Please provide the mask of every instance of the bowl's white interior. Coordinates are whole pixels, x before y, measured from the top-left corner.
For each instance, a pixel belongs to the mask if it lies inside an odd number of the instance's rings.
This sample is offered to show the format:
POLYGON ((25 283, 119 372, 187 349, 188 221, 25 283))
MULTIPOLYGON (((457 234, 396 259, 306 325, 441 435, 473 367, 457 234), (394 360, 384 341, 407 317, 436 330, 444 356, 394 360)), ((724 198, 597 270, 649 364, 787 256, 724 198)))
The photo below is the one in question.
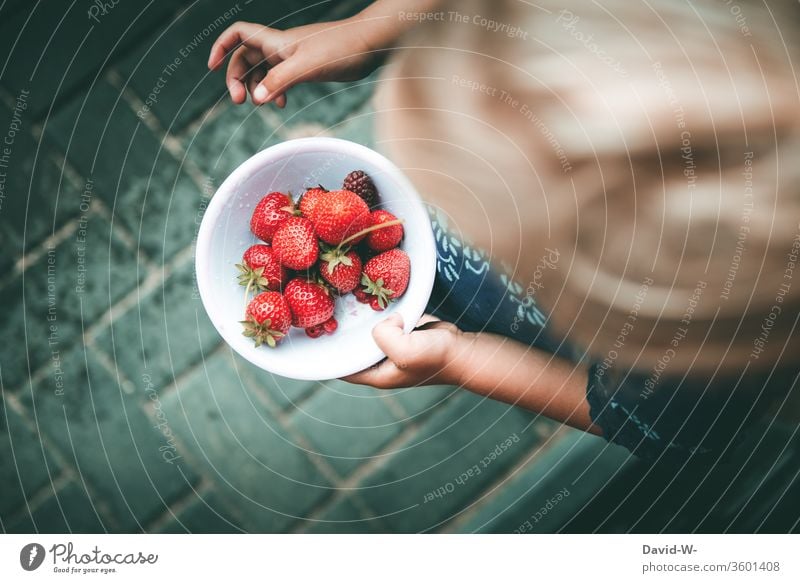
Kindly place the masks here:
POLYGON ((213 323, 228 344, 241 355, 263 369, 287 377, 318 380, 335 378, 359 371, 379 361, 384 356, 372 339, 371 329, 393 311, 402 313, 407 331, 413 327, 423 312, 431 293, 435 268, 435 247, 427 214, 417 194, 405 176, 386 158, 365 147, 348 141, 330 138, 306 138, 282 143, 256 154, 234 171, 215 193, 204 216, 198 236, 196 259, 198 287, 205 307, 213 323), (244 305, 244 290, 237 282, 235 264, 240 262, 245 249, 258 241, 249 230, 249 220, 255 204, 269 191, 291 192, 295 199, 308 187, 320 184, 329 189, 340 188, 344 178, 351 170, 362 169, 372 177, 380 194, 381 206, 404 220, 405 236, 401 246, 410 256, 412 266, 409 287, 405 295, 382 313, 355 301, 352 294, 337 300, 335 316, 340 324, 335 334, 312 339, 295 327, 276 349, 265 347, 255 348, 252 341, 241 334, 244 305))

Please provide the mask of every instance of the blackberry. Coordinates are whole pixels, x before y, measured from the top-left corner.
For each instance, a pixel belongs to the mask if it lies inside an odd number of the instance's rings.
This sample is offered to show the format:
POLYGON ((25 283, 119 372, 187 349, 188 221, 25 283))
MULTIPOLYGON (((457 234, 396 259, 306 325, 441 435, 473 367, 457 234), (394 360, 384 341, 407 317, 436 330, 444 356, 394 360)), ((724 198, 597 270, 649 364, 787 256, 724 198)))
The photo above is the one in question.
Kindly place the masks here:
POLYGON ((353 192, 365 201, 369 207, 373 207, 378 201, 378 194, 375 186, 371 178, 362 170, 357 170, 348 174, 345 178, 343 184, 343 189, 353 192))

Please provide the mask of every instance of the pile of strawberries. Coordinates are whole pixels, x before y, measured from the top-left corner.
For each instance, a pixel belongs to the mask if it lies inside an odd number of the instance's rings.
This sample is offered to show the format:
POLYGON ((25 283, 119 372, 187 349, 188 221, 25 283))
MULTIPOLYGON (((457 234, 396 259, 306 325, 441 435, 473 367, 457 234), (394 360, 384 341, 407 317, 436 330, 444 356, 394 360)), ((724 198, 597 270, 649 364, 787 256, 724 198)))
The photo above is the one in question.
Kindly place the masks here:
POLYGON ((370 210, 379 204, 378 193, 371 178, 362 170, 348 173, 340 190, 329 191, 321 186, 307 189, 296 205, 289 194, 270 192, 256 206, 250 221, 251 231, 263 242, 247 248, 238 267, 240 284, 245 286, 245 318, 242 322, 245 336, 253 338, 257 347, 263 344, 273 347, 288 333, 291 326, 301 328, 312 338, 333 333, 339 325, 334 317, 335 299, 352 292, 359 302, 369 304, 374 310, 382 310, 405 293, 410 278, 410 259, 398 246, 404 235, 402 221, 384 209, 370 210), (258 293, 251 299, 252 290, 258 293))

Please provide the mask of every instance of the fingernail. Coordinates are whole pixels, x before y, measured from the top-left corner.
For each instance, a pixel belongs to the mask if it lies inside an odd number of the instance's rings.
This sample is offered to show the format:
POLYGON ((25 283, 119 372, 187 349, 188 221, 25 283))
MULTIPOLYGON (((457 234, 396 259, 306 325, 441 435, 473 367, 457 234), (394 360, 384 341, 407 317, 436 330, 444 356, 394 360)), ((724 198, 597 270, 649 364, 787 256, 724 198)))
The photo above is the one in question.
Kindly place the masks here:
POLYGON ((264 101, 267 96, 267 89, 262 85, 258 85, 255 89, 253 93, 253 97, 258 101, 264 101))

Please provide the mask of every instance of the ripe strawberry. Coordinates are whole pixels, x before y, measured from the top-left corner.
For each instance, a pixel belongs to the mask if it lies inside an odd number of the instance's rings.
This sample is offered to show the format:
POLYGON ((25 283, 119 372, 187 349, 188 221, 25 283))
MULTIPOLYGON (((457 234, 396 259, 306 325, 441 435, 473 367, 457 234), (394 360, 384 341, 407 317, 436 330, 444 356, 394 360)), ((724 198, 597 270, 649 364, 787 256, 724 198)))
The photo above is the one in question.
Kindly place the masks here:
POLYGON ((373 207, 378 201, 378 197, 377 190, 371 178, 362 170, 357 170, 348 174, 343 181, 343 189, 356 193, 361 198, 365 201, 368 206, 373 207))
MULTIPOLYGON (((342 241, 364 229, 370 225, 369 209, 366 203, 354 193, 344 190, 330 192, 324 197, 320 197, 314 206, 313 217, 314 226, 317 234, 321 240, 331 245, 339 245, 342 241)), ((349 242, 354 244, 366 237, 366 233, 349 242)))
POLYGON ((321 186, 318 187, 307 189, 301 198, 299 204, 301 215, 312 220, 312 215, 317 202, 329 192, 321 186))
POLYGON ((305 333, 312 338, 317 338, 325 334, 333 334, 338 327, 338 321, 332 317, 330 319, 323 323, 305 329, 305 333))
POLYGON ((370 298, 375 297, 368 294, 364 289, 360 288, 356 288, 353 292, 353 294, 358 302, 366 304, 370 303, 370 298))
POLYGON ((293 316, 292 321, 293 325, 300 328, 309 328, 324 323, 333 316, 334 308, 334 301, 325 287, 318 283, 301 278, 293 278, 285 287, 284 296, 291 310, 293 316))
POLYGON ((361 281, 362 289, 368 294, 374 296, 370 301, 370 305, 375 309, 384 309, 390 301, 396 300, 405 293, 410 277, 410 260, 407 254, 401 250, 396 248, 375 256, 366 263, 361 281))
POLYGON ((319 253, 318 244, 312 223, 306 218, 293 216, 285 220, 276 231, 273 238, 273 252, 282 265, 291 269, 300 270, 307 269, 316 263, 319 253))
MULTIPOLYGON (((367 236, 366 241, 367 246, 372 250, 380 252, 387 251, 397 246, 402 239, 404 232, 402 224, 398 224, 370 232, 367 236)), ((376 210, 370 214, 372 226, 378 225, 392 221, 398 221, 397 217, 385 210, 376 210)))
POLYGON ((243 255, 242 263, 236 265, 240 272, 239 283, 244 286, 253 286, 262 291, 269 290, 278 291, 287 280, 288 276, 286 269, 280 264, 272 249, 268 245, 256 244, 248 248, 243 255))
POLYGON ((362 268, 362 262, 356 251, 348 251, 345 253, 336 249, 329 249, 324 251, 320 258, 319 270, 322 278, 336 289, 339 293, 344 294, 351 292, 359 285, 362 268))
POLYGON ((293 215, 294 208, 292 200, 288 195, 278 192, 271 192, 262 198, 255 208, 250 222, 251 230, 258 238, 268 243, 272 241, 275 232, 282 222, 293 215))
POLYGON ((248 304, 245 315, 246 319, 241 322, 244 328, 243 334, 247 337, 254 338, 256 348, 265 343, 270 347, 274 348, 281 339, 288 333, 292 320, 292 314, 288 303, 279 292, 267 291, 258 295, 248 304))

